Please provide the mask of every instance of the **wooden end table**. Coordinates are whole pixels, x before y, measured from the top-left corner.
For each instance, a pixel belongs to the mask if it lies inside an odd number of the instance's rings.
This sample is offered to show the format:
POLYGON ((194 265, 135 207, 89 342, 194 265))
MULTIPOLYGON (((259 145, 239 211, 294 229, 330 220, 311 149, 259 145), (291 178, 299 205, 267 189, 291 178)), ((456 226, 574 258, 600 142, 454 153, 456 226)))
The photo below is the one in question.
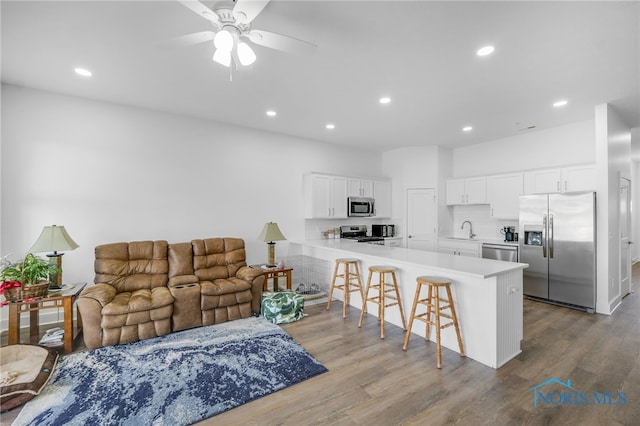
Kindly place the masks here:
MULTIPOLYGON (((273 279, 273 291, 275 292, 279 291, 279 278, 286 278, 286 286, 287 290, 292 290, 292 274, 293 268, 274 268, 272 269, 263 269, 264 276, 265 278, 263 286, 263 291, 268 291, 268 283, 270 279, 273 279)), ((261 265, 250 265, 251 268, 258 268, 262 269, 261 265)))
POLYGON ((20 318, 22 313, 29 312, 30 336, 31 340, 39 338, 39 310, 54 309, 62 308, 64 315, 64 353, 67 354, 73 352, 73 341, 76 336, 82 329, 82 321, 79 310, 77 311, 76 332, 74 334, 73 313, 73 305, 77 297, 87 284, 85 283, 77 283, 73 284, 67 284, 60 290, 50 290, 47 296, 26 301, 13 302, 8 304, 9 310, 8 344, 11 345, 20 343, 20 318), (74 286, 70 288, 65 288, 65 286, 74 286))

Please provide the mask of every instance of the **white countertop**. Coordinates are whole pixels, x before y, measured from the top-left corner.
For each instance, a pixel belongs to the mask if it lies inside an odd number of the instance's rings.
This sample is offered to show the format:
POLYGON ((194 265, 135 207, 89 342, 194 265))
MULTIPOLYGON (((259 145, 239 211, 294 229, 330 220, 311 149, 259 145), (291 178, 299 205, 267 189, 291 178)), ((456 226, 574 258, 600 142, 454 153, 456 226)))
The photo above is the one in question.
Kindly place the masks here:
POLYGON ((518 246, 518 241, 505 241, 501 239, 478 238, 468 239, 470 238, 452 237, 439 237, 440 240, 445 240, 458 241, 469 242, 484 243, 497 244, 513 246, 518 246))
POLYGON ((291 241, 291 243, 307 245, 313 247, 330 249, 380 258, 382 263, 399 262, 428 267, 433 270, 438 270, 444 273, 452 271, 477 277, 486 278, 510 272, 527 268, 528 264, 461 256, 457 256, 420 250, 370 244, 341 239, 322 239, 318 240, 291 241))

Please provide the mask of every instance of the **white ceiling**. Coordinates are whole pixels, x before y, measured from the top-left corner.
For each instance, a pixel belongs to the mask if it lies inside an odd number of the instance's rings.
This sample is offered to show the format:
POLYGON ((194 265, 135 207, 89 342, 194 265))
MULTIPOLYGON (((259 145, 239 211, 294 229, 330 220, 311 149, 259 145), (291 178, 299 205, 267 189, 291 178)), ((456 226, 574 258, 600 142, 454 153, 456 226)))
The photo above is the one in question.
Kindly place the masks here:
POLYGON ((630 127, 640 127, 640 2, 483 2, 381 1, 271 1, 253 23, 253 28, 282 33, 317 44, 316 54, 305 56, 254 46, 258 59, 251 67, 238 70, 229 82, 229 70, 211 60, 214 47, 210 43, 170 49, 163 42, 185 34, 212 29, 209 23, 176 1, 1 1, 2 28, 2 82, 192 116, 311 139, 383 151, 405 146, 438 145, 457 147, 515 135, 520 129, 535 124, 536 130, 593 118, 595 105, 609 101, 630 127), (491 57, 478 58, 474 51, 490 43, 497 48, 491 57), (93 71, 91 79, 81 78, 72 72, 79 65, 93 71), (550 104, 565 97, 570 103, 562 109, 553 109, 550 104), (380 96, 389 95, 393 102, 384 106, 377 102, 380 96), (278 116, 271 119, 264 114, 267 109, 277 110, 278 116), (475 127, 469 134, 460 131, 465 124, 475 127), (333 132, 325 129, 326 122, 336 123, 333 132))

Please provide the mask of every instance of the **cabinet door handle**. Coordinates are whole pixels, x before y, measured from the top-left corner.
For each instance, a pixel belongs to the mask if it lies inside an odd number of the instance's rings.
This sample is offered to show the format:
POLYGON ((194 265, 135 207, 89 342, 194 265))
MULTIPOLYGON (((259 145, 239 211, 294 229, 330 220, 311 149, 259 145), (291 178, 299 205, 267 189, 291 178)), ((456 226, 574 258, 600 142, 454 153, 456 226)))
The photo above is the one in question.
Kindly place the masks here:
POLYGON ((461 202, 464 203, 464 195, 465 194, 461 195, 461 202))
POLYGON ((560 181, 557 181, 557 191, 560 191, 560 181))
POLYGON ((469 198, 467 194, 466 197, 466 202, 468 203, 469 198))
POLYGON ((567 182, 565 179, 564 186, 565 191, 567 191, 567 182))

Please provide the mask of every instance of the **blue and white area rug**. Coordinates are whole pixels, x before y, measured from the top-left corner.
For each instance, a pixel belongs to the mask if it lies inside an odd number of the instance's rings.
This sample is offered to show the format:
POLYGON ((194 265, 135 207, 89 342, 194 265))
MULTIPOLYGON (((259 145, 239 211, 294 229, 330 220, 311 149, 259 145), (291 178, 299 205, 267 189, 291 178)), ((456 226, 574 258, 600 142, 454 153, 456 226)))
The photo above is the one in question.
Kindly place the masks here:
POLYGON ((278 326, 259 317, 232 321, 212 326, 189 330, 125 345, 112 346, 62 357, 49 383, 40 394, 24 406, 13 425, 182 425, 194 423, 327 371, 324 367, 278 326))

